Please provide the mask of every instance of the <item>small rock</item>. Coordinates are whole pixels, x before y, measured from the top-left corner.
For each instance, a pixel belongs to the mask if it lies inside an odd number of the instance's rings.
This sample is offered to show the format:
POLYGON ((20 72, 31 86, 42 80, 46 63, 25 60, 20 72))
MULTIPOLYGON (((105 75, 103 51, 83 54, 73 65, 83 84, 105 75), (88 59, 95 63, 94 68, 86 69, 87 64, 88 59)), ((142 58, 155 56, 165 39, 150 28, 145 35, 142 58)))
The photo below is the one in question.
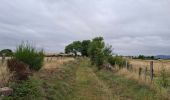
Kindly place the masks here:
POLYGON ((8 87, 2 87, 4 88, 0 88, 0 95, 5 96, 9 96, 13 93, 13 89, 8 87))

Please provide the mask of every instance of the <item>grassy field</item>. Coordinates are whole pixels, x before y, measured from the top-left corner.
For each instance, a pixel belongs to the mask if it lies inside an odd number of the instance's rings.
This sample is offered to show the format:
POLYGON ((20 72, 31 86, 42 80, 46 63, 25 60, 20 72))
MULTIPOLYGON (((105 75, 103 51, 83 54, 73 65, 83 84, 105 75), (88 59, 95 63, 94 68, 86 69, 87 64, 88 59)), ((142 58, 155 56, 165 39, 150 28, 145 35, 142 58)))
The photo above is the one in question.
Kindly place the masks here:
MULTIPOLYGON (((170 72, 170 61, 168 60, 153 60, 154 67, 152 68, 154 68, 154 72, 155 74, 159 74, 160 73, 162 68, 163 68, 168 72, 170 72)), ((134 69, 138 70, 140 66, 142 68, 148 67, 147 68, 149 71, 150 67, 150 61, 152 60, 142 60, 136 59, 132 59, 128 61, 130 61, 130 63, 134 69)))
POLYGON ((62 59, 56 58, 47 62, 45 59, 45 63, 43 68, 32 76, 31 75, 30 80, 21 82, 20 84, 16 83, 10 84, 10 86, 14 88, 14 92, 15 91, 13 95, 9 97, 5 97, 4 100, 24 100, 22 99, 29 100, 169 100, 166 96, 156 89, 151 87, 136 80, 127 78, 118 72, 116 71, 111 71, 103 69, 104 70, 97 70, 97 68, 91 65, 90 64, 89 60, 85 59, 80 59, 68 58, 62 59))
MULTIPOLYGON (((139 60, 135 59, 133 60, 129 60, 133 70, 129 70, 125 69, 119 71, 119 74, 124 76, 129 79, 132 79, 137 80, 141 82, 146 84, 150 84, 151 80, 150 79, 150 64, 151 60, 139 60), (141 75, 140 77, 139 75, 139 68, 142 68, 141 75), (146 78, 145 75, 145 71, 143 70, 147 69, 146 74, 146 78)), ((170 61, 168 60, 153 60, 153 71, 154 69, 153 73, 154 75, 153 80, 153 84, 156 85, 161 85, 159 84, 161 81, 161 84, 163 79, 164 83, 166 82, 167 85, 168 86, 165 88, 169 90, 170 86, 170 61)))

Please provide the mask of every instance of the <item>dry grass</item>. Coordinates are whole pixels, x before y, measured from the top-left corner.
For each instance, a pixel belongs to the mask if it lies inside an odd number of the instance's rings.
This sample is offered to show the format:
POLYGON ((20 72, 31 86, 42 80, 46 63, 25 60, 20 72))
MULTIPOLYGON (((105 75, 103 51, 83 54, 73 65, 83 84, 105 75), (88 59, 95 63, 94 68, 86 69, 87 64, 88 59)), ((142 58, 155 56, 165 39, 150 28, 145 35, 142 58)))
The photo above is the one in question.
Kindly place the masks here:
POLYGON ((139 84, 143 85, 143 84, 152 88, 156 88, 155 87, 156 84, 153 82, 151 82, 150 77, 151 76, 145 76, 144 73, 141 73, 140 77, 138 71, 136 72, 127 70, 126 68, 123 68, 121 69, 117 72, 117 76, 118 75, 122 76, 130 80, 134 80, 138 82, 139 84))
MULTIPOLYGON (((170 61, 168 60, 155 60, 153 61, 154 63, 154 68, 153 66, 154 70, 154 74, 158 75, 160 72, 163 66, 167 72, 170 72, 170 61)), ((149 71, 150 69, 150 60, 130 60, 130 64, 131 64, 133 69, 138 70, 140 66, 142 68, 148 67, 147 68, 149 71)))
POLYGON ((151 81, 149 76, 146 76, 146 80, 144 74, 143 75, 142 73, 140 77, 139 74, 135 72, 130 71, 125 68, 123 68, 121 69, 117 72, 117 76, 118 75, 122 76, 130 80, 134 80, 138 82, 138 84, 145 85, 149 87, 154 90, 159 91, 159 95, 162 97, 167 98, 170 98, 168 97, 169 95, 169 94, 165 88, 161 87, 157 84, 155 82, 151 82, 151 81))
POLYGON ((12 73, 10 73, 6 65, 7 64, 1 64, 0 62, 0 87, 3 87, 8 86, 9 81, 10 77, 11 79, 12 73))
POLYGON ((46 69, 50 69, 59 67, 61 65, 70 61, 73 61, 74 59, 75 58, 67 57, 63 58, 59 57, 51 57, 53 58, 49 57, 46 57, 44 63, 45 61, 44 67, 42 68, 46 69))
MULTIPOLYGON (((45 59, 44 63, 45 61, 44 66, 42 69, 51 69, 59 67, 61 65, 70 61, 73 61, 74 59, 75 58, 71 58, 67 57, 68 58, 64 57, 66 58, 53 57, 51 60, 51 58, 45 58, 45 59), (47 60, 48 59, 48 63, 47 60)), ((0 59, 0 87, 8 86, 9 81, 10 77, 11 79, 12 73, 10 73, 7 67, 6 63, 2 64, 0 59)))
POLYGON ((125 68, 120 69, 117 73, 117 74, 122 76, 128 79, 133 80, 139 81, 139 83, 149 83, 149 79, 150 78, 146 77, 146 81, 145 82, 145 78, 143 74, 142 74, 140 77, 138 73, 130 71, 125 68))

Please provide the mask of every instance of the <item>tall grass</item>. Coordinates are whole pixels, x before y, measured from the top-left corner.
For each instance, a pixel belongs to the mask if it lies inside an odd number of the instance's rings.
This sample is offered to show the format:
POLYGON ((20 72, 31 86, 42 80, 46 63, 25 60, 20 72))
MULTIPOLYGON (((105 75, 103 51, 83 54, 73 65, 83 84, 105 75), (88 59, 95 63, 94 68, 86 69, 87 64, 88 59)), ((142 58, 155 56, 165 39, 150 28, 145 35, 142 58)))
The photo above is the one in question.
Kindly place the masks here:
POLYGON ((34 70, 38 71, 37 70, 41 69, 42 65, 43 67, 43 63, 44 55, 43 50, 39 51, 34 47, 27 43, 22 43, 22 44, 18 46, 16 51, 14 55, 14 58, 23 62, 29 65, 30 69, 34 70))
POLYGON ((10 77, 11 79, 12 73, 10 73, 6 65, 7 64, 1 64, 0 62, 0 87, 3 87, 8 86, 9 81, 10 77))

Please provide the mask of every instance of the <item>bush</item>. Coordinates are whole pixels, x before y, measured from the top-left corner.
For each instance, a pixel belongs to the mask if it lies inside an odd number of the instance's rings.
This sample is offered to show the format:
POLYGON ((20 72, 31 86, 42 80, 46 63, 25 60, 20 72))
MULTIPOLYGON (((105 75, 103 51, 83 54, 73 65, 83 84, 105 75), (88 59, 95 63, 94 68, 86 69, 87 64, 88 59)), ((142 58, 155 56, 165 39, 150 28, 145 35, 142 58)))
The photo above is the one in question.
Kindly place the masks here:
MULTIPOLYGON (((120 67, 124 67, 126 64, 126 60, 123 58, 119 56, 114 56, 116 57, 111 56, 108 58, 108 62, 112 65, 115 65, 115 62, 117 66, 118 65, 120 67)), ((128 64, 129 66, 129 62, 127 62, 128 64)))
POLYGON ((14 55, 14 58, 27 64, 28 64, 30 69, 33 70, 37 71, 42 68, 44 57, 43 50, 39 51, 36 50, 36 48, 28 44, 24 44, 24 43, 20 45, 19 45, 14 55))

